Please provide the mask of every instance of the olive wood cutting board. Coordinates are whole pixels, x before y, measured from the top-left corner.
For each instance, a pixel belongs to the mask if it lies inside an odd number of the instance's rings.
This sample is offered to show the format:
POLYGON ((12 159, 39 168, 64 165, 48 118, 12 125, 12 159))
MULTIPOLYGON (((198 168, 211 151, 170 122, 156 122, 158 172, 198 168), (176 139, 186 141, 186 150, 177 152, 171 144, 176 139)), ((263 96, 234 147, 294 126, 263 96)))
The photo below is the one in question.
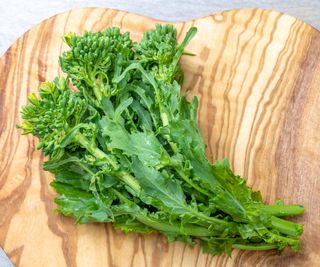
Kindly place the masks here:
POLYGON ((124 234, 113 229, 111 224, 74 225, 74 219, 53 213, 55 193, 49 184, 53 176, 41 169, 45 158, 36 148, 37 140, 31 136, 21 136, 15 125, 21 122, 19 111, 21 106, 26 104, 28 93, 37 91, 40 83, 62 74, 58 64, 58 56, 67 48, 61 39, 65 33, 74 32, 80 34, 87 30, 98 31, 111 26, 118 26, 124 31, 130 31, 133 40, 139 40, 143 32, 153 27, 159 21, 130 13, 103 8, 86 8, 66 12, 50 18, 35 26, 15 42, 0 59, 0 244, 16 266, 77 267, 125 266, 319 266, 320 260, 320 33, 302 21, 279 12, 256 9, 247 9, 227 11, 191 21, 173 23, 177 28, 180 40, 191 26, 198 26, 198 33, 186 50, 198 56, 185 56, 181 61, 185 74, 184 91, 190 96, 197 95, 201 103, 198 114, 203 137, 207 145, 207 154, 211 161, 228 157, 235 172, 247 178, 248 184, 256 190, 260 190, 266 203, 274 203, 278 197, 289 203, 301 203, 306 207, 306 213, 295 220, 305 224, 301 252, 294 254, 288 249, 280 256, 275 251, 259 252, 233 250, 231 258, 224 255, 215 257, 202 253, 198 246, 192 247, 179 242, 168 244, 165 238, 159 235, 124 234))

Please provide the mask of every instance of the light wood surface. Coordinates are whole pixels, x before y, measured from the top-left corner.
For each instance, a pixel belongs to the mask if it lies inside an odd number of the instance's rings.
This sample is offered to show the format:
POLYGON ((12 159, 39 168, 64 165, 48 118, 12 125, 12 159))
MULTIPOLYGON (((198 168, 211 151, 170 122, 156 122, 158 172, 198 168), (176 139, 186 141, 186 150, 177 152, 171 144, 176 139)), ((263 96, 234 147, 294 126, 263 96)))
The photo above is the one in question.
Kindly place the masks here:
POLYGON ((228 157, 235 171, 248 178, 248 184, 256 190, 261 190, 266 202, 273 203, 278 196, 288 203, 300 203, 306 206, 306 214, 294 220, 304 223, 305 229, 302 239, 302 251, 296 255, 287 250, 280 256, 275 252, 250 252, 234 250, 231 259, 224 255, 215 257, 202 253, 198 247, 191 247, 178 242, 170 244, 159 235, 122 234, 106 224, 74 225, 73 219, 52 213, 55 205, 52 201, 55 195, 49 184, 52 178, 50 174, 42 170, 43 156, 36 148, 37 140, 31 136, 21 136, 15 125, 20 122, 19 108, 26 103, 27 95, 37 90, 40 82, 62 74, 58 67, 58 55, 66 48, 60 37, 65 33, 73 32, 81 33, 86 29, 96 31, 112 26, 119 26, 125 31, 130 31, 133 39, 138 40, 144 31, 153 27, 157 21, 141 16, 109 9, 92 8, 75 10, 55 16, 34 27, 15 42, 0 61, 0 244, 16 266, 76 266, 80 267, 103 266, 270 266, 317 266, 320 261, 320 105, 320 33, 304 22, 278 12, 250 9, 225 12, 187 22, 174 23, 182 37, 191 25, 198 26, 198 33, 187 49, 198 56, 183 58, 182 63, 186 76, 184 90, 190 95, 198 95, 200 102, 199 116, 202 133, 208 146, 208 156, 213 160, 228 157))

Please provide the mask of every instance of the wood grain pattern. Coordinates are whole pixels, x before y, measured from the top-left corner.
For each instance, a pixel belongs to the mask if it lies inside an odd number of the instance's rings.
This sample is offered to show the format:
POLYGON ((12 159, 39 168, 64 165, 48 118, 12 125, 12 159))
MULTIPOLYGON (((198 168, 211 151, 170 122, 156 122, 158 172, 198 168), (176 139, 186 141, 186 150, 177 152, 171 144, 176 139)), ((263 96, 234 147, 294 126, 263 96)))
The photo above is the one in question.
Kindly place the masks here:
POLYGON ((37 140, 29 136, 21 136, 15 125, 20 122, 19 108, 26 103, 27 95, 38 88, 40 82, 61 75, 57 60, 59 54, 66 48, 60 36, 71 31, 81 33, 86 29, 96 31, 111 26, 119 26, 125 31, 130 31, 133 39, 138 40, 144 31, 154 26, 156 20, 124 12, 108 9, 88 8, 67 12, 53 17, 37 25, 16 41, 0 60, 0 244, 16 266, 172 266, 317 266, 320 261, 320 195, 320 89, 320 33, 305 23, 292 17, 272 11, 245 9, 225 12, 188 22, 174 23, 182 37, 190 26, 195 25, 200 31, 188 47, 198 57, 185 57, 182 61, 186 79, 184 89, 189 96, 198 95, 200 102, 199 116, 202 133, 208 146, 208 156, 213 160, 228 157, 235 171, 248 179, 249 185, 261 191, 267 202, 272 203, 279 197, 290 203, 304 203, 307 213, 296 220, 305 224, 301 253, 294 255, 288 250, 279 256, 274 252, 249 252, 234 250, 230 259, 226 256, 213 257, 201 252, 198 246, 193 248, 178 242, 169 245, 161 235, 124 234, 113 229, 111 225, 104 224, 74 225, 73 219, 52 213, 55 206, 52 200, 56 193, 49 186, 52 176, 42 170, 43 156, 36 149, 37 140))

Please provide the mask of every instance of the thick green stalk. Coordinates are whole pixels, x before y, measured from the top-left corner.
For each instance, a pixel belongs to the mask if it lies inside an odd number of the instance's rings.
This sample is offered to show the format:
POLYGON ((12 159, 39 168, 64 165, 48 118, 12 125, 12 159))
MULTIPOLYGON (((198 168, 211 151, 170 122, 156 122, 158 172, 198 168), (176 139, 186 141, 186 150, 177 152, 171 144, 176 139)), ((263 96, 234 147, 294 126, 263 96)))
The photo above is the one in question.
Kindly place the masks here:
POLYGON ((286 216, 293 216, 300 215, 304 213, 304 207, 301 205, 262 205, 259 204, 258 203, 257 208, 261 210, 265 213, 269 215, 277 216, 281 217, 286 216))
MULTIPOLYGON (((135 213, 130 214, 142 223, 156 230, 166 232, 174 232, 183 235, 188 235, 201 237, 206 236, 211 236, 215 233, 214 232, 203 227, 195 226, 187 224, 183 225, 184 226, 172 223, 170 224, 161 220, 149 217, 143 214, 138 212, 133 212, 135 213)), ((112 188, 112 192, 117 195, 117 197, 125 203, 131 206, 137 205, 136 204, 128 199, 122 194, 117 190, 112 188)))
POLYGON ((82 134, 78 132, 76 136, 76 138, 80 145, 85 148, 93 155, 97 158, 100 159, 105 159, 107 160, 109 164, 111 164, 114 169, 118 169, 119 167, 116 161, 111 158, 97 147, 92 145, 86 137, 82 134))
POLYGON ((183 235, 188 235, 198 237, 207 236, 211 236, 215 233, 206 228, 192 225, 186 224, 182 226, 173 224, 169 224, 163 221, 154 219, 149 217, 147 217, 138 213, 138 214, 134 215, 138 221, 150 227, 159 231, 168 232, 174 232, 183 235))
POLYGON ((248 244, 232 244, 232 248, 237 249, 248 250, 259 251, 268 250, 277 249, 277 246, 273 244, 260 244, 250 243, 248 244))
MULTIPOLYGON (((298 236, 302 233, 303 229, 303 226, 299 224, 281 219, 271 215, 277 214, 286 210, 284 205, 283 207, 282 205, 282 209, 277 207, 276 205, 270 206, 262 204, 258 204, 255 206, 256 205, 252 202, 251 206, 255 207, 258 212, 259 210, 259 214, 271 216, 270 218, 271 224, 278 231, 283 234, 288 234, 292 236, 298 236)), ((287 211, 287 215, 290 212, 298 212, 300 215, 302 211, 303 213, 303 208, 290 206, 287 211)), ((218 179, 218 181, 223 181, 223 177, 220 177, 218 173, 214 172, 213 171, 213 175, 215 175, 218 179)), ((226 191, 230 193, 230 196, 234 197, 234 199, 237 199, 230 191, 226 191)), ((242 205, 242 204, 238 199, 237 202, 238 203, 242 205)), ((222 187, 226 188, 226 185, 222 187)), ((262 223, 264 223, 263 220, 262 223)))
POLYGON ((136 192, 139 194, 141 189, 139 184, 133 176, 128 173, 121 171, 117 170, 119 169, 118 164, 116 161, 111 158, 104 152, 97 147, 93 147, 90 143, 85 136, 80 133, 77 134, 77 139, 80 144, 85 148, 94 156, 99 159, 106 159, 108 163, 112 165, 114 169, 113 174, 123 181, 128 185, 136 192))
MULTIPOLYGON (((278 249, 278 247, 276 244, 260 243, 237 243, 239 239, 235 238, 233 240, 235 243, 232 244, 232 248, 237 249, 249 250, 258 251, 267 250, 278 249)), ((210 243, 211 240, 218 241, 223 241, 224 238, 219 238, 209 237, 211 238, 204 237, 200 237, 199 239, 210 243)), ((229 239, 230 241, 230 238, 229 239)))
POLYGON ((303 231, 303 225, 286 220, 273 216, 271 218, 271 223, 273 227, 282 233, 286 234, 290 236, 296 237, 301 235, 303 231))
POLYGON ((94 83, 93 87, 93 91, 98 101, 98 103, 101 103, 102 98, 102 94, 100 89, 98 85, 94 83))

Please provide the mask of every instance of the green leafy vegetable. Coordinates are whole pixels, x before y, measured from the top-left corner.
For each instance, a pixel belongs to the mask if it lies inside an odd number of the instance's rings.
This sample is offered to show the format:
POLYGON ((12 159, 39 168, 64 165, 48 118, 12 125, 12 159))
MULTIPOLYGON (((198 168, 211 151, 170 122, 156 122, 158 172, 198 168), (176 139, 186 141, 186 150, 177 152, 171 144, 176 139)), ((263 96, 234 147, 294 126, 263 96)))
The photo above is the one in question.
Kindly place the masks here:
POLYGON ((85 32, 83 36, 72 34, 65 36, 65 41, 70 49, 62 54, 59 61, 63 71, 67 74, 67 78, 58 77, 51 82, 45 82, 40 87, 40 95, 30 94, 28 105, 22 108, 23 123, 19 126, 25 135, 30 133, 39 138, 38 146, 48 158, 43 167, 54 174, 55 178, 51 184, 58 194, 54 201, 58 204, 57 210, 65 215, 75 217, 77 223, 112 222, 115 227, 127 232, 151 233, 159 232, 165 235, 169 241, 177 240, 191 244, 200 243, 204 251, 216 255, 224 252, 231 256, 231 248, 251 250, 283 249, 289 245, 295 251, 299 250, 299 239, 304 226, 279 217, 303 214, 304 208, 299 205, 285 205, 280 201, 273 205, 263 203, 260 193, 249 188, 243 178, 233 173, 227 160, 212 163, 205 156, 205 145, 198 126, 197 114, 198 102, 196 97, 189 102, 185 97, 180 95, 183 75, 179 62, 185 48, 197 31, 194 27, 190 28, 181 44, 177 44, 177 32, 172 25, 158 25, 146 33, 139 43, 132 42, 128 33, 121 33, 119 28, 111 28, 101 32, 85 32), (70 89, 71 82, 78 90, 70 89))

